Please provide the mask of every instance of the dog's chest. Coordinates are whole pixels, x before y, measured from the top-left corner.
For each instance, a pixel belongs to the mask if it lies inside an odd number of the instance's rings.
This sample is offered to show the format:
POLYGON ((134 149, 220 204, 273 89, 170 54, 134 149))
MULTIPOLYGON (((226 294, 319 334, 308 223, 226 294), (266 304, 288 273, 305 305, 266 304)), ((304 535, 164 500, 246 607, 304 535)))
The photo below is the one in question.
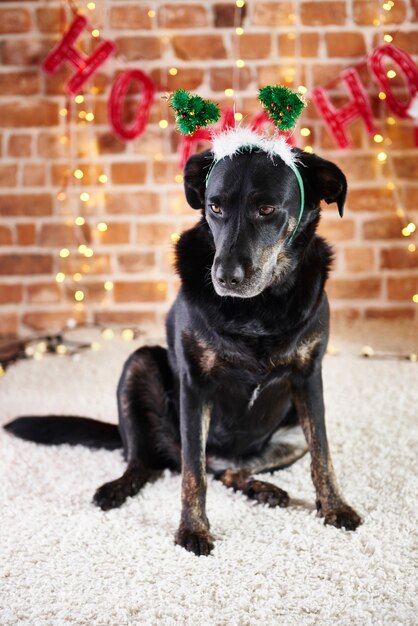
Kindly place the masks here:
POLYGON ((299 340, 290 342, 284 338, 257 338, 216 343, 190 332, 185 332, 184 337, 184 347, 190 363, 195 373, 200 377, 215 380, 224 378, 239 371, 240 377, 246 372, 260 385, 265 377, 275 373, 279 375, 285 372, 289 373, 293 370, 302 370, 310 364, 320 343, 320 336, 312 335, 299 340))

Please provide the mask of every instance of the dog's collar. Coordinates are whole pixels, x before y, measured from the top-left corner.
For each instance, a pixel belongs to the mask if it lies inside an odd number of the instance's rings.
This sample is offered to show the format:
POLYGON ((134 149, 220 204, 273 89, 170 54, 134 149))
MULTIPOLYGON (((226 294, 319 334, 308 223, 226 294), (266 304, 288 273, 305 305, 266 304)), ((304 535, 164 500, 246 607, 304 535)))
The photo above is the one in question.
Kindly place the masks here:
POLYGON ((261 135, 249 129, 234 129, 213 136, 213 146, 212 150, 214 158, 207 174, 206 179, 206 189, 212 173, 216 165, 226 157, 232 158, 234 155, 254 151, 266 153, 271 158, 278 156, 291 168, 295 175, 298 184, 300 195, 300 206, 298 220, 288 240, 288 246, 292 243, 303 216, 305 200, 305 194, 303 181, 296 164, 298 160, 285 138, 281 136, 269 137, 261 135))

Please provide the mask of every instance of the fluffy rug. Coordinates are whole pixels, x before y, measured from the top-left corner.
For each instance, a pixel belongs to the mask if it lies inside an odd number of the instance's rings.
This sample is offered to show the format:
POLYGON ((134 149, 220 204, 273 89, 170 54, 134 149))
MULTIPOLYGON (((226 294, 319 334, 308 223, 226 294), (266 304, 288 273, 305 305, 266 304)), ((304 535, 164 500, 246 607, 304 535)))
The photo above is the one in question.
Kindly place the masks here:
MULTIPOLYGON (((371 343, 376 348, 418 352, 417 328, 361 327, 332 339, 340 354, 324 358, 324 377, 328 431, 336 473, 346 498, 364 517, 364 523, 354 534, 326 526, 316 516, 308 456, 289 468, 267 478, 287 490, 293 499, 288 509, 273 509, 253 503, 209 478, 208 491, 208 513, 217 545, 211 556, 198 558, 172 543, 180 512, 180 477, 168 471, 120 509, 104 513, 90 503, 95 487, 122 474, 124 466, 120 452, 94 451, 66 446, 51 448, 20 441, 1 431, 0 616, 1 626, 18 625, 154 626, 167 625, 219 626, 332 625, 415 625, 418 608, 413 563, 417 484, 416 475, 418 384, 418 362, 364 359, 357 356, 362 344, 371 343)), ((84 352, 78 359, 54 356, 12 365, 0 382, 1 423, 23 413, 74 413, 116 422, 115 388, 124 357, 139 343, 116 339, 102 342, 102 350, 84 352)), ((95 331, 82 331, 89 339, 96 340, 95 331)))

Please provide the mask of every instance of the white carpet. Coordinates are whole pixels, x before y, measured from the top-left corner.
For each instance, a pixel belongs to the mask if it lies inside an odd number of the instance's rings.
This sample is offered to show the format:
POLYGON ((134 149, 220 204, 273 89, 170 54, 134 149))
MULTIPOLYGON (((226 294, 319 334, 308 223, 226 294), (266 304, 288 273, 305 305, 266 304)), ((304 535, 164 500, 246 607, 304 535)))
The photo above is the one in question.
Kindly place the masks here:
MULTIPOLYGON (((324 370, 328 431, 335 469, 347 500, 366 518, 363 526, 354 534, 323 525, 313 509, 314 493, 310 478, 308 456, 287 470, 277 472, 270 478, 297 500, 287 509, 271 509, 253 503, 210 479, 208 487, 208 513, 217 545, 212 556, 198 558, 173 544, 180 511, 180 477, 168 471, 120 509, 104 513, 90 503, 95 487, 120 475, 124 466, 120 453, 67 447, 49 448, 17 440, 1 431, 0 538, 0 624, 37 626, 84 625, 88 626, 163 625, 223 626, 330 625, 417 625, 417 589, 414 574, 414 535, 416 528, 416 469, 418 394, 418 363, 362 360, 354 354, 372 331, 359 327, 353 344, 339 338, 333 340, 342 353, 325 359, 324 370)), ((3 423, 22 413, 72 413, 116 421, 115 387, 123 360, 138 342, 109 341, 100 352, 89 351, 75 361, 62 356, 13 365, 0 381, 0 418, 3 423)), ((404 333, 374 330, 374 347, 397 347, 418 353, 418 333, 409 326, 404 333)))

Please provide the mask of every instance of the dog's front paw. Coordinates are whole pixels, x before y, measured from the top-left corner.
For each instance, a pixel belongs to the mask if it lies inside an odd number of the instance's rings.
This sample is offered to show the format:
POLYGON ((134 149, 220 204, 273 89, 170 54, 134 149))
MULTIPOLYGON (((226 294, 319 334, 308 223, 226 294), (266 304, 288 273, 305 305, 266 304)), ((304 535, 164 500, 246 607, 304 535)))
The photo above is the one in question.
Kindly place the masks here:
POLYGON ((343 504, 335 508, 328 510, 322 513, 324 518, 324 524, 330 525, 352 531, 356 530, 358 526, 362 524, 362 519, 356 512, 356 511, 346 504, 343 504))
POLYGON ((124 485, 120 479, 106 483, 97 489, 93 497, 93 502, 100 508, 105 511, 120 507, 126 500, 129 494, 127 493, 124 485))
POLYGON ((287 507, 289 502, 289 497, 288 493, 275 485, 271 483, 254 479, 251 479, 244 485, 243 492, 248 498, 253 499, 262 504, 267 504, 271 507, 287 507))
POLYGON ((208 556, 214 547, 213 539, 209 531, 205 529, 195 530, 180 526, 175 537, 175 543, 198 556, 208 556))

